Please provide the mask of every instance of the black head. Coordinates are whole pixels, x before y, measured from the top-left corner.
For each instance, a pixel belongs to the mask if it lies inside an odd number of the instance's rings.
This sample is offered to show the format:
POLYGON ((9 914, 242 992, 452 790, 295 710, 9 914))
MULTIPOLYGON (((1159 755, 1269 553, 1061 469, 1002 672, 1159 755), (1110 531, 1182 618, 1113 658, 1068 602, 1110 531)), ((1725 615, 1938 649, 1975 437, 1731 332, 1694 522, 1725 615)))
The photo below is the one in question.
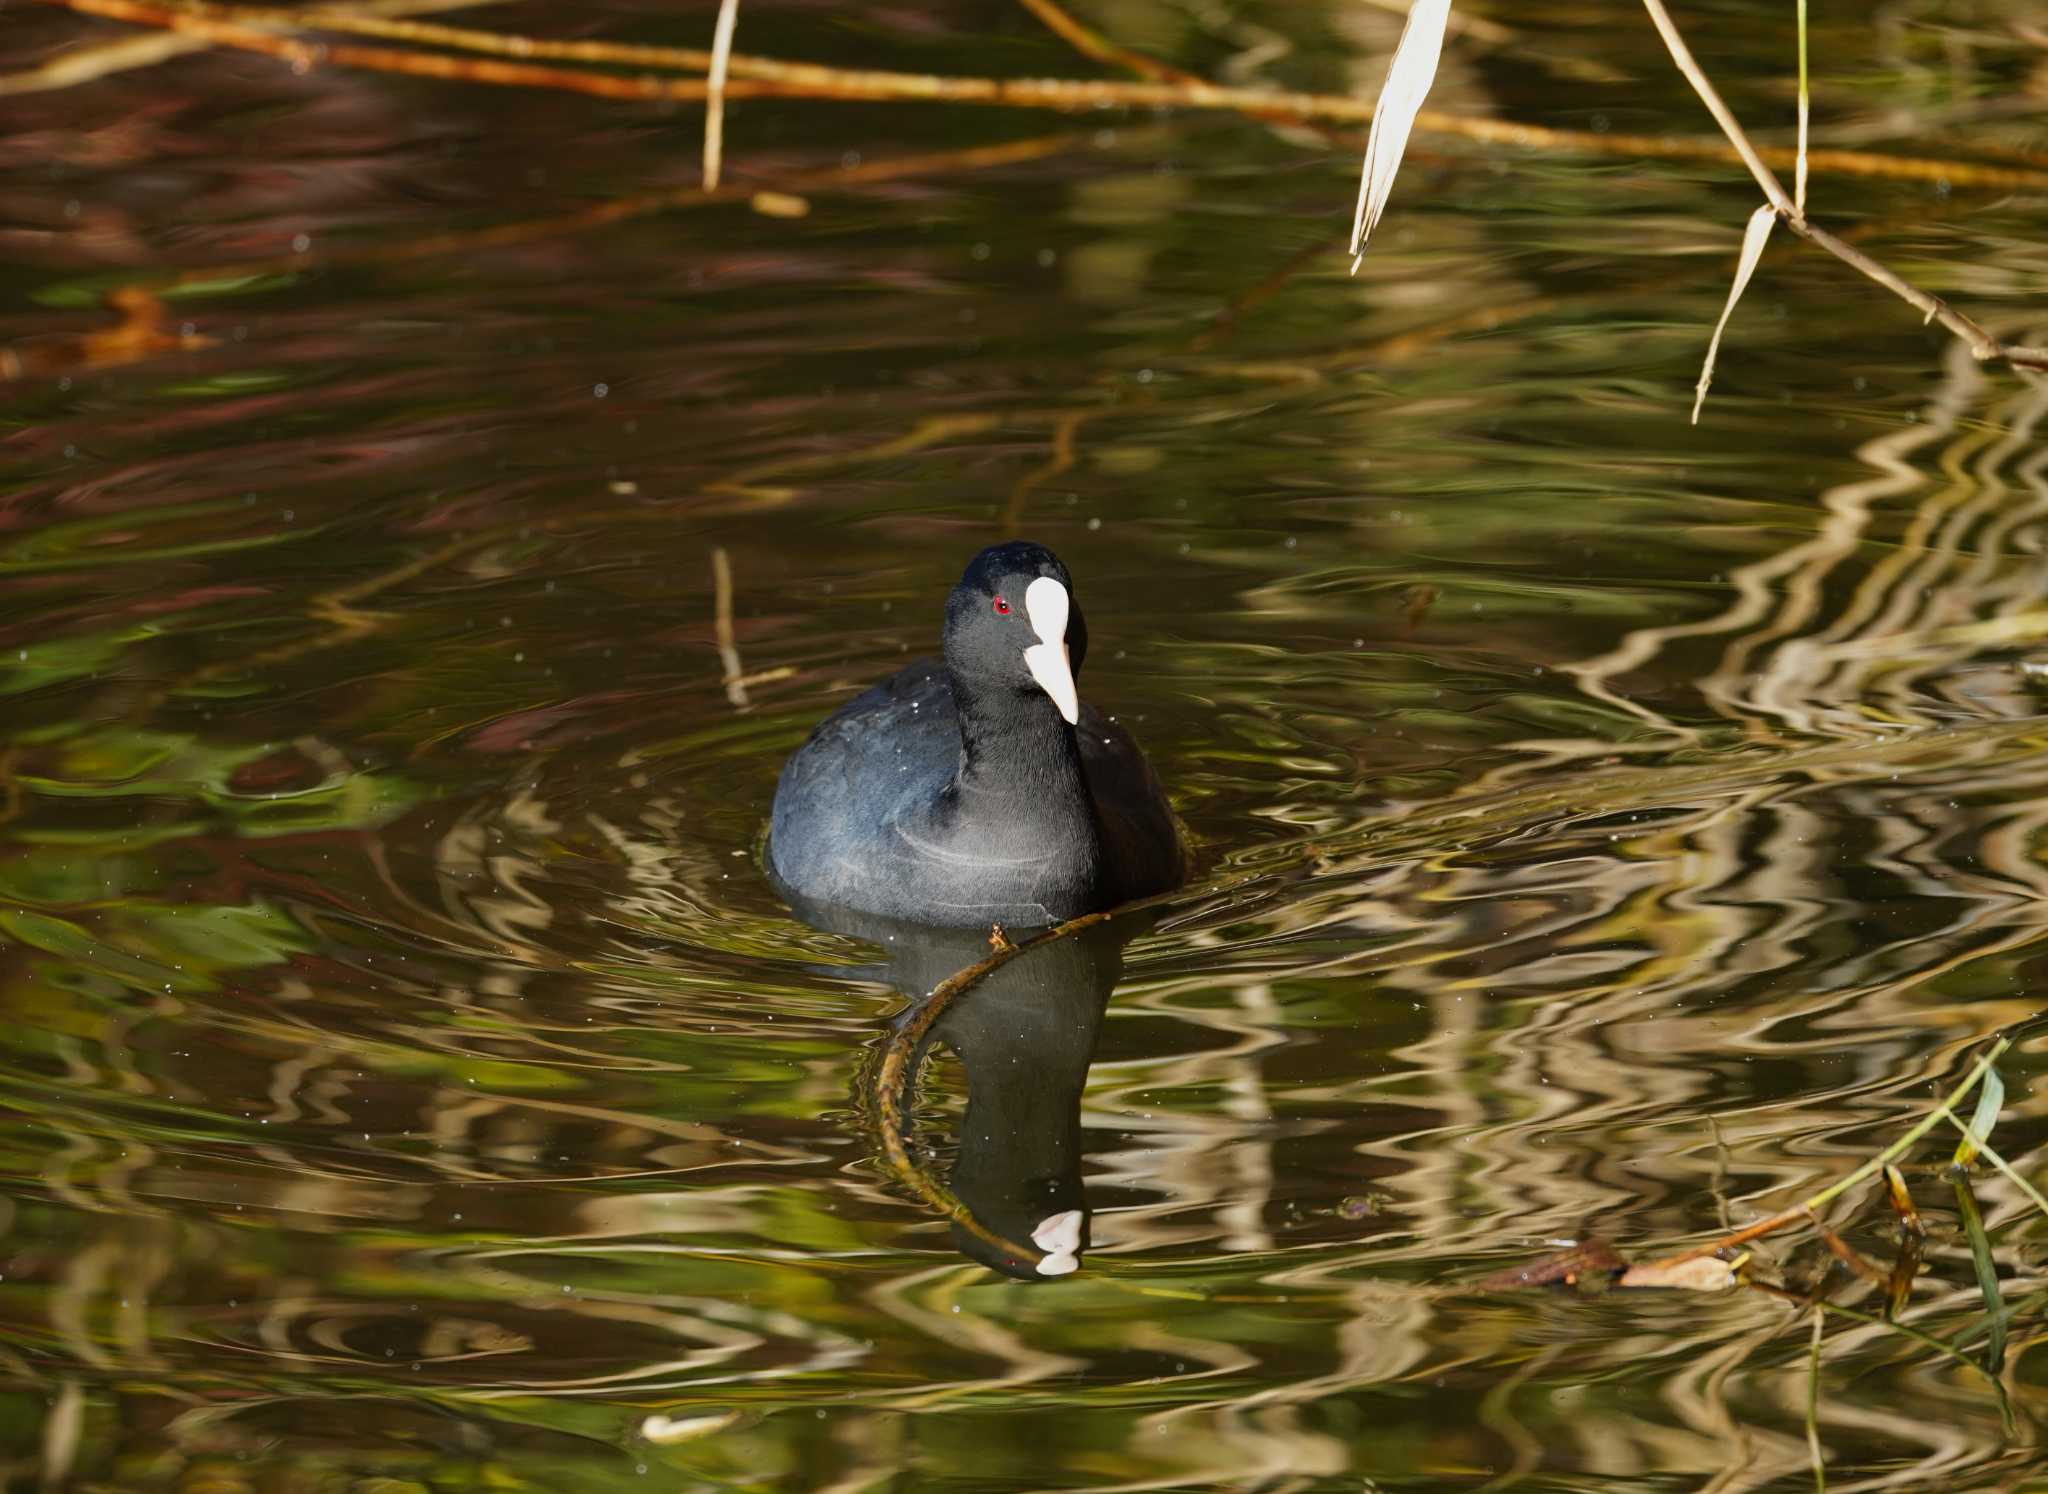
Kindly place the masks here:
POLYGON ((1050 550, 1029 541, 1015 541, 987 548, 973 558, 948 599, 943 639, 946 662, 960 685, 980 692, 1007 686, 1020 693, 1050 702, 1070 723, 1077 719, 1078 703, 1074 682, 1086 654, 1087 630, 1067 569, 1050 550))

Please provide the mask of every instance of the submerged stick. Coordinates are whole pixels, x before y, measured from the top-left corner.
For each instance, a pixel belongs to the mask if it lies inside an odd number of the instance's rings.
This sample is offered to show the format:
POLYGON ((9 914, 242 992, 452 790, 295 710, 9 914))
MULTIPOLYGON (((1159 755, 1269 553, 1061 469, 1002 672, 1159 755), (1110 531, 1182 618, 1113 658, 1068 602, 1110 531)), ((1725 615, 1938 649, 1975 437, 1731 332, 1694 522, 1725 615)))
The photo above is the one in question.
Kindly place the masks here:
POLYGON ((741 660, 737 647, 733 613, 733 581, 729 557, 723 546, 712 550, 714 582, 714 633, 722 670, 722 680, 729 703, 736 709, 746 709, 749 703, 741 660))
POLYGON ((1810 1460, 1818 1494, 1826 1494, 1825 1461, 1818 1428, 1819 1394, 1824 1317, 1816 1302, 1812 1315, 1805 1417, 1805 1428, 1810 1460))
POLYGON ((1073 17, 1052 0, 1018 0, 1021 4, 1048 28, 1084 55, 1094 60, 1126 70, 1138 76, 1161 81, 1184 80, 1187 76, 1169 65, 1117 45, 1073 17))
POLYGON ((1019 1260, 1031 1260, 1042 1253, 1034 1248, 1019 1244, 986 1228, 947 1188, 925 1170, 912 1155, 908 1145, 909 1117, 908 1102, 924 1040, 945 1010, 988 975, 1037 945, 1075 933, 1114 917, 1121 909, 1084 914, 1058 925, 1021 944, 1012 942, 997 928, 990 955, 941 981, 885 1040, 873 1072, 872 1089, 879 1137, 889 1169, 921 1200, 985 1243, 1019 1260))

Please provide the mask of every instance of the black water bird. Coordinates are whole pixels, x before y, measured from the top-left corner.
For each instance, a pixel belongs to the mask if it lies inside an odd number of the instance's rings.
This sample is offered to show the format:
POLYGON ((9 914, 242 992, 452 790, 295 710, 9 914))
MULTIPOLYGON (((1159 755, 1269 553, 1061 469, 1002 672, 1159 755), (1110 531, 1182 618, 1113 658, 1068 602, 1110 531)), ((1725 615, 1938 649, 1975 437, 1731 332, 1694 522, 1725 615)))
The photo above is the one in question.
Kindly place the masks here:
POLYGON ((822 722, 784 766, 773 805, 768 868, 788 892, 817 903, 943 927, 1038 927, 1170 888, 1186 877, 1187 853, 1178 823, 1138 745, 1121 726, 1078 700, 1076 681, 1087 647, 1087 629, 1066 566, 1041 545, 1019 541, 990 547, 974 557, 946 601, 942 659, 921 660, 866 691, 822 722))

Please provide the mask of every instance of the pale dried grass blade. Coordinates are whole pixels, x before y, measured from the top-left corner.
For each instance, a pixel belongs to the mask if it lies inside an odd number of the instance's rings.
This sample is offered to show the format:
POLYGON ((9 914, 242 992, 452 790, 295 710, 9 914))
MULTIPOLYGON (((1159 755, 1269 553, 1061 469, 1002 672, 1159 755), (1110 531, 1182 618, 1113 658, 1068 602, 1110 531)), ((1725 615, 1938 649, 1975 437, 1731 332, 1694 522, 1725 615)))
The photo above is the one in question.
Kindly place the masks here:
POLYGON ((733 610, 734 588, 730 561, 726 550, 721 546, 712 550, 714 581, 714 634, 721 661, 723 681, 729 702, 737 709, 745 709, 749 704, 744 671, 737 646, 733 610))
POLYGON ((85 1397, 79 1381, 67 1378, 63 1383, 44 1422, 42 1456, 42 1487, 46 1490, 60 1490, 71 1484, 81 1443, 85 1412, 85 1397))
POLYGON ((1954 1154, 1954 1166, 1968 1167, 1980 1149, 1985 1147, 2003 1105, 2005 1092, 2002 1080, 1995 1068, 1987 1072, 1981 1085, 1974 1113, 1954 1154))
POLYGON ((1797 150, 1795 173, 1794 203, 1798 213, 1804 215, 1808 174, 1808 155, 1810 100, 1808 69, 1808 31, 1807 0, 1797 0, 1798 56, 1799 77, 1798 86, 1797 150))
POLYGON ((1809 1355, 1805 1429, 1811 1467, 1814 1475, 1817 1494, 1826 1494, 1825 1458, 1818 1430, 1818 1419, 1824 1316, 1817 1303, 1812 1311, 1812 1329, 1809 1355))
POLYGON ((1713 1256, 1699 1256, 1688 1259, 1632 1265, 1617 1280, 1621 1288, 1652 1288, 1715 1291, 1727 1290, 1737 1285, 1739 1280, 1732 1265, 1713 1256))
POLYGON ((1748 221, 1737 267, 1728 297, 1710 340, 1697 386, 1691 421, 1696 426, 1711 382, 1722 337, 1729 320, 1753 274, 1777 217, 1777 209, 1768 204, 1758 207, 1748 221))
POLYGON ((706 116, 704 141, 703 184, 706 191, 718 188, 721 174, 724 103, 726 82, 736 24, 738 0, 721 0, 706 81, 706 116))
POLYGON ((1366 151, 1350 244, 1353 274, 1357 270, 1365 244, 1384 211, 1416 117, 1426 99, 1438 68, 1451 0, 1414 0, 1375 109, 1366 151))

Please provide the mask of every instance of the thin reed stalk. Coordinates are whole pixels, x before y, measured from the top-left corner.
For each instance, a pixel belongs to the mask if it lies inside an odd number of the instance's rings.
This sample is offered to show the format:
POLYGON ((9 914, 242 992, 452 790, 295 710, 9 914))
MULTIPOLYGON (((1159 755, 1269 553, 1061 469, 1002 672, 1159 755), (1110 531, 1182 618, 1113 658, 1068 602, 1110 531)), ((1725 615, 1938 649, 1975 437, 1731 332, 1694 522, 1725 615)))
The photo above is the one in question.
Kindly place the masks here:
POLYGON ((703 183, 707 191, 717 190, 721 173, 726 89, 739 0, 721 0, 706 81, 706 116, 703 151, 703 183))
POLYGON ((1642 0, 1673 61, 1709 111, 1781 220, 1792 232, 1822 248, 1922 312, 1926 320, 1936 321, 1965 343, 1979 361, 2004 361, 2017 367, 2048 371, 2048 348, 2006 344, 1942 300, 1913 286, 1872 258, 1806 219, 1802 207, 1784 188, 1689 49, 1662 0, 1642 0))
MULTIPOLYGON (((703 100, 709 91, 705 79, 624 78, 575 70, 464 70, 461 60, 414 53, 299 45, 286 52, 277 43, 318 31, 362 35, 524 61, 549 60, 670 72, 708 73, 712 54, 701 50, 594 41, 565 41, 319 9, 305 12, 275 7, 210 4, 199 0, 52 0, 74 11, 190 33, 216 44, 259 51, 310 67, 325 64, 404 72, 497 86, 554 87, 624 99, 703 100)), ((1218 86, 1161 65, 1145 80, 1001 79, 845 69, 733 52, 725 97, 780 97, 853 102, 945 102, 1081 113, 1120 108, 1231 112, 1263 120, 1354 125, 1370 121, 1373 103, 1353 96, 1218 86)), ((1580 131, 1424 109, 1414 117, 1415 133, 1527 150, 1680 160, 1741 161, 1741 154, 1722 141, 1580 131)), ((2003 190, 2048 188, 2048 153, 2022 153, 2009 165, 1849 150, 1811 151, 1814 172, 2003 190)), ((1797 162, 1792 149, 1750 146, 1759 160, 1789 168, 1797 162)))

